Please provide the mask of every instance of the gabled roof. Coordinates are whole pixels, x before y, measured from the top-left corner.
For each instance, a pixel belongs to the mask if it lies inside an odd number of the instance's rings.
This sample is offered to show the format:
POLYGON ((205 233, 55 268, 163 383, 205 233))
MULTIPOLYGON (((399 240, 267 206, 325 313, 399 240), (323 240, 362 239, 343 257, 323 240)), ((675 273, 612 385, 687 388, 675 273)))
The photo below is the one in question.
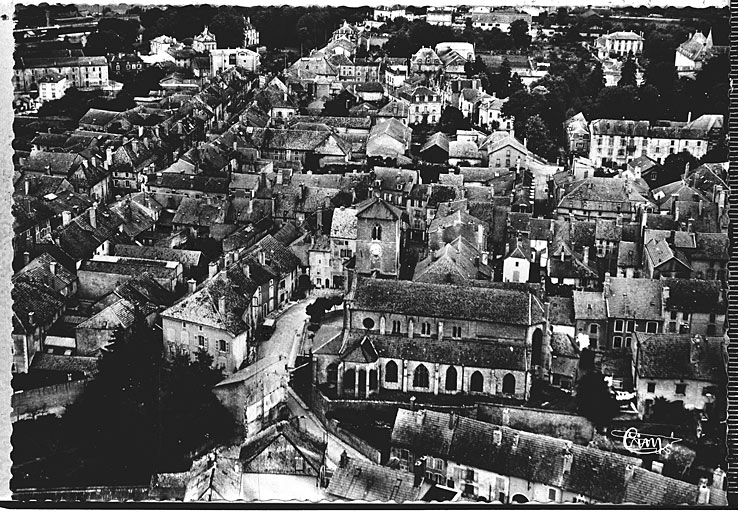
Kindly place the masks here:
POLYGON ((65 304, 65 298, 58 292, 43 282, 29 276, 16 276, 12 281, 13 287, 11 291, 14 332, 19 333, 30 333, 38 326, 50 325, 55 315, 60 314, 65 304), (30 312, 34 314, 34 323, 30 324, 29 317, 30 312))
POLYGON ((327 490, 328 494, 347 500, 394 502, 399 503, 417 501, 420 497, 421 487, 414 487, 414 475, 406 471, 393 469, 362 460, 349 458, 335 470, 327 490))
POLYGON ((607 302, 608 314, 609 318, 631 318, 645 320, 663 320, 662 307, 662 282, 656 279, 634 278, 624 278, 612 277, 609 282, 605 282, 604 296, 607 302))
POLYGON ((115 245, 115 255, 129 257, 180 262, 187 267, 196 267, 202 264, 204 257, 201 251, 174 249, 168 247, 146 246, 119 244, 115 245))
POLYGON ((578 320, 606 320, 608 317, 607 305, 602 293, 598 292, 583 291, 575 290, 573 293, 574 317, 578 320))
POLYGON ((480 272, 490 275, 490 270, 488 266, 481 263, 480 253, 476 247, 461 235, 457 239, 435 251, 416 265, 413 281, 434 283, 439 281, 439 277, 453 274, 465 279, 477 279, 480 272))
POLYGON ((77 276, 60 263, 59 261, 48 253, 43 253, 17 272, 16 277, 25 276, 44 283, 51 286, 55 291, 60 291, 66 288, 77 280, 77 276), (50 271, 53 264, 55 268, 54 272, 50 271))
POLYGON ((530 292, 489 288, 467 288, 456 286, 448 286, 407 281, 391 281, 371 279, 360 279, 357 284, 353 299, 354 308, 375 311, 382 311, 421 316, 464 319, 519 325, 534 325, 543 321, 543 306, 530 292))
POLYGON ((402 216, 402 211, 397 207, 378 197, 371 197, 356 205, 356 214, 357 218, 386 219, 400 220, 402 216))
POLYGON ((726 308, 723 298, 723 291, 721 282, 696 279, 662 278, 662 285, 669 288, 669 295, 665 305, 666 310, 693 313, 724 313, 726 308))
POLYGON ((449 139, 444 133, 440 132, 436 132, 430 136, 420 150, 421 154, 434 146, 439 148, 446 153, 450 152, 449 151, 449 139))
POLYGON ((725 376, 725 363, 723 359, 723 337, 705 337, 700 335, 678 334, 654 334, 636 333, 638 347, 637 354, 636 370, 639 377, 655 379, 686 379, 712 382, 716 383, 725 376), (696 362, 692 364, 692 350, 696 356, 696 362))
POLYGON ((355 208, 347 208, 343 206, 334 210, 332 220, 330 236, 334 238, 339 238, 353 240, 357 239, 357 214, 358 210, 355 208))

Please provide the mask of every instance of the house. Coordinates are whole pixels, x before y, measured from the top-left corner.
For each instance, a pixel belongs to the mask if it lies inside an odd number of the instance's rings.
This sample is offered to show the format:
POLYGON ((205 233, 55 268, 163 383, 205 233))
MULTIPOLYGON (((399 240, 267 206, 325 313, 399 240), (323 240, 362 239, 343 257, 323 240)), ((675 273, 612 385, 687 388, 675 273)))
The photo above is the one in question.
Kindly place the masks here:
POLYGON ((346 283, 345 275, 349 262, 355 257, 357 250, 358 222, 357 214, 358 210, 355 208, 349 208, 342 206, 334 210, 332 220, 330 233, 331 251, 331 275, 330 279, 335 288, 343 288, 346 283))
POLYGON ((116 286, 145 272, 150 274, 160 286, 173 293, 180 290, 183 284, 183 275, 181 262, 154 260, 104 255, 96 255, 91 259, 83 260, 77 269, 77 274, 79 281, 79 295, 80 299, 96 300, 113 291, 116 286))
POLYGON ((263 431, 277 419, 280 407, 286 398, 286 389, 282 374, 275 370, 286 363, 279 354, 257 360, 252 364, 234 373, 215 385, 212 391, 219 401, 231 414, 237 424, 245 429, 246 436, 250 438, 263 431))
POLYGON ((451 282, 470 280, 487 280, 491 278, 492 270, 489 265, 487 252, 480 252, 478 248, 461 235, 453 241, 434 251, 426 258, 418 262, 414 272, 413 281, 439 284, 451 282))
POLYGON ((532 20, 531 14, 512 10, 497 10, 487 13, 471 13, 471 23, 473 28, 487 31, 496 29, 504 33, 508 33, 513 22, 520 20, 525 21, 530 28, 532 20))
POLYGON ((212 263, 209 271, 212 275, 202 287, 193 291, 183 299, 161 313, 163 338, 167 356, 171 358, 177 353, 193 358, 199 350, 207 351, 213 358, 213 365, 228 374, 232 374, 255 360, 256 348, 253 335, 257 327, 269 313, 275 309, 276 295, 275 281, 280 276, 257 258, 243 256, 232 264, 219 271, 216 263, 212 263))
POLYGON ((332 273, 331 256, 332 254, 330 237, 322 234, 310 237, 310 243, 307 249, 308 255, 308 264, 310 272, 310 278, 312 283, 315 288, 331 288, 331 279, 332 273))
POLYGON ((216 37, 209 31, 206 24, 203 29, 202 33, 198 34, 193 38, 192 49, 196 52, 210 52, 218 47, 217 46, 216 37))
POLYGON ((69 270, 56 259, 48 253, 44 252, 18 271, 14 279, 22 276, 39 282, 44 283, 56 292, 67 298, 74 298, 77 293, 79 281, 77 275, 69 270))
POLYGON ((447 136, 441 132, 437 132, 430 136, 420 150, 420 154, 423 160, 434 163, 442 163, 447 161, 449 156, 449 141, 447 136))
POLYGON ((643 270, 644 276, 653 279, 661 277, 676 277, 689 278, 693 270, 684 250, 696 248, 695 234, 678 231, 670 231, 645 229, 643 239, 643 270))
POLYGON ((401 467, 409 470, 419 463, 425 469, 425 478, 462 491, 465 498, 501 504, 534 502, 543 503, 621 503, 625 501, 626 488, 632 471, 643 463, 639 459, 574 444, 570 441, 509 428, 453 414, 424 410, 399 409, 392 429, 390 455, 399 459, 401 467))
POLYGON ((638 332, 652 334, 663 332, 664 318, 662 283, 655 279, 637 279, 612 277, 606 275, 604 284, 603 295, 606 303, 608 320, 608 331, 611 336, 611 342, 607 345, 608 349, 633 349, 633 336, 638 332))
POLYGON ((341 397, 364 397, 392 390, 410 393, 456 394, 460 392, 513 397, 518 400, 526 400, 529 395, 531 367, 548 364, 548 344, 543 335, 545 322, 543 306, 528 290, 462 286, 376 279, 360 279, 346 301, 343 333, 315 351, 315 377, 320 388, 341 397))
POLYGON ((680 402, 688 410, 696 409, 711 414, 720 387, 725 385, 724 341, 722 337, 705 337, 700 335, 678 334, 653 334, 637 333, 633 359, 633 376, 638 410, 641 417, 649 415, 656 398, 664 398, 671 402, 680 402))
POLYGON ((640 211, 653 211, 656 207, 650 200, 637 192, 631 184, 620 178, 591 177, 580 181, 572 183, 567 190, 562 188, 559 193, 559 200, 556 210, 558 217, 562 219, 572 216, 577 219, 586 220, 597 218, 610 219, 617 219, 619 215, 633 218, 640 211))
POLYGON ((590 136, 588 124, 583 114, 580 112, 575 115, 564 122, 564 132, 567 150, 571 154, 582 156, 587 156, 589 152, 590 136))
POLYGON ((572 337, 568 334, 558 332, 554 332, 551 336, 551 351, 552 355, 551 370, 551 385, 567 390, 573 390, 578 377, 580 350, 572 337))
POLYGON ((693 279, 661 278, 664 305, 664 332, 672 333, 711 336, 719 336, 723 334, 724 328, 726 307, 722 284, 720 281, 709 281, 693 279))
POLYGON ((408 152, 411 142, 412 130, 400 121, 393 117, 386 120, 381 121, 372 127, 366 146, 366 155, 370 158, 396 159, 403 156, 408 152))
POLYGON ((468 208, 459 208, 447 213, 448 208, 439 208, 428 229, 428 247, 432 250, 440 249, 443 245, 452 242, 461 235, 468 241, 472 242, 480 253, 485 253, 487 250, 487 239, 490 232, 488 223, 481 220, 468 213, 468 208))
POLYGON ((345 457, 341 462, 331 478, 330 482, 326 491, 332 497, 343 500, 357 500, 373 502, 393 502, 398 503, 417 502, 429 487, 421 487, 421 483, 412 473, 379 465, 372 462, 345 457))
POLYGON ((260 57, 258 53, 247 48, 236 48, 234 49, 214 49, 210 51, 210 58, 211 74, 216 75, 220 73, 224 70, 234 66, 245 69, 247 71, 254 73, 258 72, 260 65, 260 57))
POLYGON ((50 73, 38 79, 38 102, 43 103, 59 99, 64 96, 65 92, 71 85, 67 78, 57 73, 50 73))
POLYGON ((11 353, 13 373, 26 373, 36 353, 44 351, 44 341, 51 326, 61 317, 66 305, 67 298, 48 284, 34 276, 23 273, 12 279, 12 288, 11 293, 13 314, 12 319, 13 324, 11 353))
POLYGON ((501 132, 499 134, 496 132, 481 144, 479 149, 486 151, 488 163, 489 167, 508 169, 521 164, 525 166, 531 154, 524 144, 511 135, 501 132))
POLYGON ((328 496, 323 488, 318 486, 325 461, 326 443, 313 437, 310 433, 300 430, 288 421, 281 421, 253 437, 240 449, 239 458, 241 469, 241 499, 250 500, 308 501, 313 502, 325 500, 328 496))
POLYGON ((173 230, 180 230, 185 229, 189 231, 191 236, 198 238, 206 238, 210 236, 215 227, 225 224, 229 205, 228 201, 219 199, 200 199, 189 197, 183 197, 178 206, 172 221, 173 230))
POLYGON ((408 64, 408 59, 404 58, 387 57, 384 62, 384 83, 391 88, 397 88, 402 86, 408 78, 409 69, 408 64))
POLYGON ((480 99, 477 105, 477 111, 475 120, 480 127, 490 130, 505 132, 514 137, 514 127, 513 118, 502 115, 502 109, 507 100, 498 98, 494 95, 483 95, 480 99))
POLYGON ((600 292, 574 290, 573 295, 574 314, 576 333, 576 341, 579 348, 604 349, 609 347, 609 330, 608 313, 606 299, 600 292))
MULTIPOLYGON (((410 105, 410 123, 414 125, 417 124, 436 124, 440 119, 443 106, 441 95, 437 92, 423 86, 418 86, 410 90, 400 91, 399 97, 410 105)), ((432 50, 426 49, 431 52, 432 50)))
POLYGON ((404 242, 402 215, 400 208, 391 204, 379 197, 371 197, 356 206, 356 273, 364 275, 376 274, 395 278, 399 278, 400 268, 400 256, 404 242))
POLYGON ((308 130, 260 128, 255 128, 252 133, 251 138, 254 147, 260 151, 261 157, 278 161, 299 161, 305 165, 316 165, 323 158, 327 158, 342 161, 348 161, 351 156, 351 144, 342 137, 329 129, 321 130, 308 130))
POLYGON ((389 203, 404 209, 406 207, 408 196, 416 185, 420 184, 420 173, 416 170, 375 166, 370 176, 373 177, 373 181, 370 185, 371 191, 389 203))
POLYGON ((690 34, 687 40, 679 45, 676 50, 674 64, 678 73, 691 72, 699 71, 703 67, 704 63, 716 54, 718 50, 713 43, 712 31, 711 29, 706 37, 701 31, 697 30, 692 34, 690 34))
POLYGON ((182 264, 183 270, 183 276, 187 278, 193 277, 201 279, 207 272, 207 267, 205 257, 201 251, 167 248, 169 247, 144 246, 138 245, 116 244, 114 247, 114 255, 132 258, 155 260, 172 261, 182 264))
POLYGON ((482 154, 479 150, 476 143, 471 141, 463 141, 455 140, 449 142, 448 159, 449 165, 454 166, 460 165, 471 166, 477 166, 482 164, 482 154))
POLYGON ((598 37, 595 43, 598 58, 602 60, 606 59, 613 55, 624 57, 630 56, 635 57, 641 54, 643 50, 644 37, 631 31, 618 31, 598 37))
POLYGON ((556 296, 552 296, 548 298, 548 320, 553 333, 560 333, 567 334, 573 338, 576 336, 576 321, 574 303, 574 298, 556 296))
POLYGON ((431 25, 450 26, 453 24, 454 7, 429 7, 426 12, 426 22, 431 25))
POLYGON ((617 251, 617 277, 621 277, 634 278, 641 277, 642 265, 641 245, 636 242, 622 240, 619 243, 617 251))
POLYGON ((356 94, 362 101, 373 102, 378 102, 382 100, 384 96, 384 87, 377 81, 365 81, 354 86, 354 90, 356 94))
POLYGON ((502 280, 505 282, 528 282, 530 278, 530 269, 532 257, 531 254, 530 241, 519 236, 517 239, 509 244, 510 249, 503 260, 503 265, 502 280))
POLYGON ((653 188, 659 181, 663 172, 663 167, 657 162, 647 156, 643 155, 628 162, 627 170, 633 173, 633 175, 636 179, 641 178, 653 188))
POLYGON ((66 78, 72 87, 81 88, 100 88, 108 82, 108 65, 106 57, 18 57, 15 61, 13 72, 13 82, 14 90, 20 92, 28 92, 37 84, 38 80, 46 76, 50 73, 56 73, 66 78))

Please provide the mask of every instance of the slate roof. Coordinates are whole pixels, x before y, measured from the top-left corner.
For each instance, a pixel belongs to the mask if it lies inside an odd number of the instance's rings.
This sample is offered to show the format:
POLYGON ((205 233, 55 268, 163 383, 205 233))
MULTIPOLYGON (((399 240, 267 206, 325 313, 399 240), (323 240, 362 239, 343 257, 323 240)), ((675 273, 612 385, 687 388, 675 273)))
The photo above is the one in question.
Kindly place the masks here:
POLYGON ((692 260, 700 259, 722 261, 727 262, 730 258, 730 240, 727 233, 695 233, 696 250, 691 253, 692 260))
POLYGON ((632 267, 639 268, 641 265, 641 253, 639 244, 635 242, 621 241, 618 247, 618 254, 617 267, 632 267))
POLYGON ((446 153, 450 152, 449 151, 449 139, 444 133, 440 132, 436 132, 430 136, 420 150, 421 153, 425 152, 433 147, 437 147, 446 153))
POLYGON ((481 271, 489 276, 491 272, 489 267, 481 263, 480 254, 476 247, 461 235, 457 239, 437 250, 416 265, 413 281, 434 283, 446 278, 450 273, 465 279, 476 279, 481 271), (479 261, 479 267, 475 264, 479 261))
POLYGON ((721 281, 710 281, 695 279, 661 278, 662 285, 669 288, 669 297, 666 302, 665 308, 670 311, 679 311, 691 313, 725 313, 725 307, 721 281))
POLYGON ((549 298, 550 305, 549 310, 549 320, 552 325, 556 325, 575 326, 575 316, 574 299, 565 297, 554 296, 549 298))
POLYGON ((73 282, 77 280, 77 276, 60 263, 59 261, 48 253, 43 253, 32 261, 27 265, 17 272, 17 276, 26 276, 32 279, 50 285, 55 291, 60 291, 70 286, 73 282), (56 264, 54 273, 51 272, 51 264, 56 264))
POLYGON ((351 208, 341 207, 334 210, 332 220, 330 236, 334 238, 339 238, 353 240, 357 239, 357 208, 351 208))
POLYGON ((631 201, 642 202, 648 201, 632 189, 629 193, 625 180, 620 178, 590 177, 573 184, 566 195, 560 201, 558 207, 580 210, 615 212, 626 214, 631 212, 634 207, 631 201))
POLYGON ((478 147, 474 142, 468 141, 449 141, 449 158, 464 159, 471 159, 473 160, 481 158, 478 147))
POLYGON ((655 334, 635 333, 638 347, 636 366, 637 373, 640 378, 663 379, 684 379, 716 382, 725 376, 725 363, 723 359, 723 345, 724 341, 722 337, 705 337, 697 335, 681 334, 655 334), (692 345, 696 340, 700 350, 697 364, 692 364, 690 360, 692 345))
POLYGON ((605 135, 625 135, 637 137, 647 137, 649 132, 650 123, 646 121, 620 120, 612 119, 598 119, 593 121, 590 125, 592 136, 605 135))
POLYGON ((421 487, 414 487, 414 475, 406 471, 393 469, 362 460, 349 458, 343 467, 339 466, 335 471, 327 489, 327 493, 338 498, 349 500, 392 502, 410 502, 419 500, 421 487))
POLYGON ((606 281, 604 293, 607 303, 609 318, 634 318, 644 320, 663 320, 662 309, 662 285, 660 280, 640 278, 625 278, 611 277, 608 285, 606 281))
POLYGON ((455 286, 447 286, 406 281, 391 281, 371 279, 361 279, 357 284, 353 299, 353 308, 360 309, 400 313, 411 316, 422 316, 476 320, 517 325, 534 325, 543 321, 543 307, 539 301, 528 292, 487 288, 483 289, 472 289, 455 286))
MULTIPOLYGON (((426 410, 415 412, 399 408, 393 430, 422 430, 426 421, 433 421, 433 425, 454 424, 452 437, 446 453, 441 452, 445 447, 442 436, 437 443, 429 442, 421 453, 444 458, 466 466, 561 488, 572 493, 584 495, 605 503, 621 503, 624 497, 628 471, 642 463, 639 459, 572 444, 565 440, 516 430, 460 416, 452 422, 449 414, 426 410), (565 460, 567 452, 571 457, 571 468, 565 472, 565 460), (500 444, 494 443, 494 431, 501 431, 500 444)), ((401 434, 403 438, 412 438, 412 434, 401 434)))
POLYGON ((64 297, 58 292, 41 281, 28 276, 17 276, 12 281, 13 288, 11 292, 13 315, 14 333, 31 332, 37 325, 49 325, 56 314, 60 313, 65 303, 64 297), (29 323, 28 314, 34 311, 34 326, 29 323))
POLYGON ((603 219, 597 218, 596 222, 595 239, 614 242, 619 242, 622 237, 622 226, 618 225, 616 220, 603 219))

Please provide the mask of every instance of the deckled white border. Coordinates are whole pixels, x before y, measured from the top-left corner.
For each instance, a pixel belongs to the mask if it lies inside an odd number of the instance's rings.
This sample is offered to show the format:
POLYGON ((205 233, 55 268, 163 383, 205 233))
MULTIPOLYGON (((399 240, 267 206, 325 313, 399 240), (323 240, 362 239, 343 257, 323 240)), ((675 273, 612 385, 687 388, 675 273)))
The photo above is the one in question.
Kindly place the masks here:
MULTIPOLYGON (((0 500, 10 500, 10 487, 11 450, 10 435, 12 430, 10 401, 11 393, 10 381, 12 356, 7 344, 12 343, 9 335, 12 331, 10 281, 12 273, 12 219, 11 208, 13 165, 11 144, 13 137, 12 83, 13 55, 14 43, 12 33, 14 3, 8 0, 0 0, 0 60, 3 79, 0 88, 0 185, 0 284, 0 332, 5 332, 4 342, 0 343, 0 396, 4 397, 0 402, 0 500)), ((451 6, 455 5, 516 6, 549 7, 554 6, 577 7, 587 6, 598 7, 618 7, 635 6, 658 7, 728 7, 728 0, 673 0, 669 1, 651 0, 613 0, 606 2, 599 0, 570 0, 566 2, 547 0, 514 0, 481 2, 477 0, 459 1, 416 0, 412 1, 321 0, 317 2, 288 0, 260 0, 249 2, 234 0, 220 0, 209 2, 190 2, 182 0, 167 0, 158 5, 187 5, 195 3, 205 3, 215 5, 251 6, 284 5, 306 6, 313 3, 323 6, 347 6, 351 7, 404 5, 409 6, 451 6)), ((115 5, 122 2, 102 1, 85 5, 115 5)), ((152 2, 124 2, 129 5, 152 5, 152 2)), ((41 4, 40 0, 32 0, 17 3, 30 4, 41 4)), ((83 2, 64 1, 56 3, 71 4, 83 4, 83 2)))

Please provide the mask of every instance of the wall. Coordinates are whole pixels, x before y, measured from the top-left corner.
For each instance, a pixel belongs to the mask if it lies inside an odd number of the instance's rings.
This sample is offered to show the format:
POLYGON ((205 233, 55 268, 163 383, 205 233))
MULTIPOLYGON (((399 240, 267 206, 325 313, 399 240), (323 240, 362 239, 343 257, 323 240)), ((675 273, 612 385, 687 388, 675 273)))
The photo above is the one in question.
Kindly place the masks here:
POLYGON ((120 284, 125 283, 134 276, 127 275, 78 270, 79 287, 78 292, 81 299, 97 300, 111 292, 120 284))
POLYGON ((637 378, 635 389, 637 397, 637 409, 642 416, 645 412, 645 401, 649 399, 655 401, 657 397, 664 398, 669 401, 683 401, 685 408, 692 407, 703 411, 708 398, 703 393, 703 389, 714 384, 706 381, 666 379, 637 378), (676 387, 677 383, 686 384, 685 395, 676 395, 676 387), (656 384, 654 392, 648 393, 648 382, 656 384))
POLYGON ((576 415, 555 411, 490 404, 477 404, 477 419, 490 423, 506 426, 515 429, 568 440, 580 445, 587 445, 594 435, 594 426, 586 418, 576 415))
POLYGON ((13 393, 11 401, 13 421, 19 419, 19 416, 38 413, 53 407, 58 408, 64 408, 74 402, 83 392, 87 384, 88 380, 79 380, 13 393))

